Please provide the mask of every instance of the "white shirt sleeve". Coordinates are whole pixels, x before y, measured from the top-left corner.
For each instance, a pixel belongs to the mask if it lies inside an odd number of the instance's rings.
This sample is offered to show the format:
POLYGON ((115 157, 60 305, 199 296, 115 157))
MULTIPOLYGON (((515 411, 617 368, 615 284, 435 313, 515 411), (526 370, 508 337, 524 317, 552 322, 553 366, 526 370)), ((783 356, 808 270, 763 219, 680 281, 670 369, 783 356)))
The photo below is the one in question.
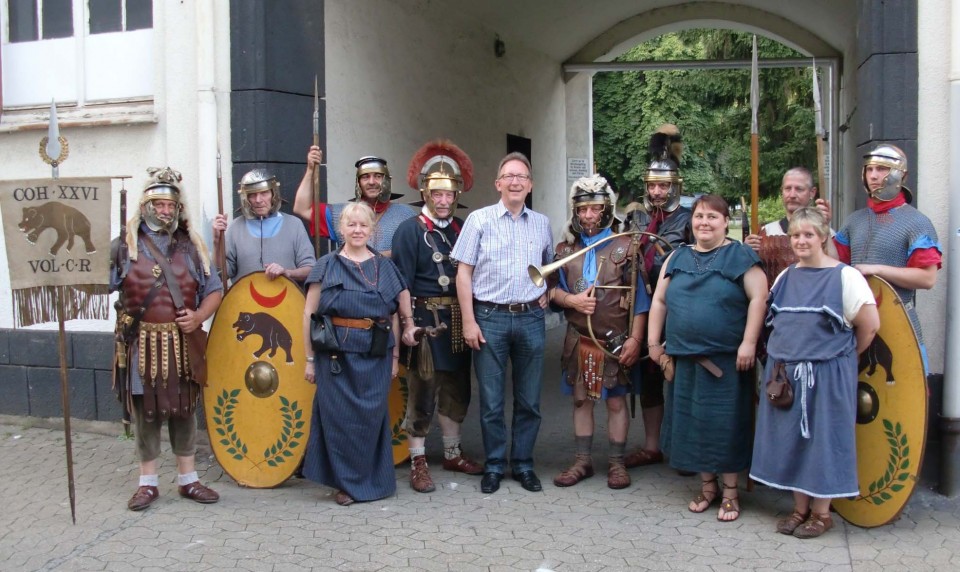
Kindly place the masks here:
POLYGON ((875 299, 867 281, 861 273, 851 266, 844 266, 841 272, 843 307, 844 318, 846 325, 851 326, 853 321, 863 304, 868 304, 876 305, 875 299))

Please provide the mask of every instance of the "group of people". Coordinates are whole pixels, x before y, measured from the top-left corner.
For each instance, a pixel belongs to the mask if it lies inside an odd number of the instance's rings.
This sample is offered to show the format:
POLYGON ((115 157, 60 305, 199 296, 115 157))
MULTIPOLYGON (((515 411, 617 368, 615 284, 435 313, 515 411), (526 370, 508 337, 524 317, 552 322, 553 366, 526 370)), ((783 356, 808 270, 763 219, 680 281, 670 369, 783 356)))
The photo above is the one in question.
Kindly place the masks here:
MULTIPOLYGON (((528 491, 542 491, 532 455, 541 420, 540 406, 547 308, 563 312, 566 319, 560 388, 573 398, 575 461, 552 480, 557 487, 570 487, 593 475, 594 404, 603 399, 608 417, 608 487, 618 490, 630 486, 629 468, 665 461, 681 472, 700 475, 701 487, 687 509, 701 513, 720 500, 719 521, 739 518, 738 476, 748 469, 753 480, 794 492, 795 508, 776 530, 807 539, 830 529, 829 499, 858 494, 854 432, 857 355, 871 343, 880 321, 865 276, 882 276, 899 291, 918 329, 913 304, 915 289, 933 287, 942 253, 931 223, 910 205, 905 154, 885 144, 867 154, 862 175, 869 206, 852 214, 838 234, 829 230, 830 205, 817 197, 810 172, 798 167, 784 174, 782 193, 787 216, 739 242, 728 237, 729 208, 721 196, 702 195, 688 208, 681 206, 680 135, 674 126, 665 126, 652 137, 642 203, 632 203, 621 221, 614 192, 600 174, 576 180, 569 191, 570 216, 562 241, 554 245, 548 219, 524 204, 534 188, 530 160, 516 152, 501 160, 494 183, 500 200, 461 219, 455 215, 460 196, 474 185, 470 157, 448 140, 431 141, 418 151, 408 167, 408 184, 420 192, 419 211, 394 201, 386 160, 367 156, 356 162, 355 200, 338 206, 313 201, 313 177, 323 158, 319 148, 311 146, 293 208, 312 231, 336 242, 338 249, 316 260, 303 224, 280 212, 279 182, 267 171, 256 168, 239 181, 243 218, 213 220, 215 244, 225 241, 227 278, 234 280, 256 270, 306 283, 303 326, 307 363, 304 378, 317 386, 303 475, 336 490, 335 501, 342 505, 388 497, 396 490, 387 395, 401 362, 407 367, 408 401, 404 425, 410 448, 410 487, 423 494, 436 490, 423 446, 435 419, 443 434, 443 469, 481 476, 481 492, 495 493, 507 472, 528 491), (755 364, 762 349, 766 354, 765 378, 784 371, 797 396, 790 408, 780 410, 761 398, 754 429, 755 364), (485 461, 477 463, 461 450, 461 426, 469 406, 471 361, 477 381, 485 461), (628 453, 628 393, 640 394, 646 442, 628 453), (309 334, 316 316, 329 316, 339 345, 337 351, 315 351, 309 334), (505 412, 508 362, 511 372, 513 407, 509 448, 505 412), (556 270, 531 281, 528 266, 556 270)), ((128 508, 141 511, 157 499, 157 460, 162 422, 168 422, 182 496, 201 502, 217 502, 217 493, 199 483, 194 467, 199 359, 188 351, 191 333, 216 311, 224 287, 184 211, 179 173, 165 169, 153 172, 116 262, 110 284, 122 293, 117 358, 121 396, 135 422, 142 477, 128 508)))

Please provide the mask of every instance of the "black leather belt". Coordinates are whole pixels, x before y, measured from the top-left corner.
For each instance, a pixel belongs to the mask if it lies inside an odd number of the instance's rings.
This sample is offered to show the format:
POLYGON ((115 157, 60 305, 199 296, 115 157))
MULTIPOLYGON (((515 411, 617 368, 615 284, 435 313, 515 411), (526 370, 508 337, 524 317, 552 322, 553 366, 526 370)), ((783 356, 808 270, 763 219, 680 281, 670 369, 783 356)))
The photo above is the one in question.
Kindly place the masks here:
POLYGON ((519 313, 526 312, 536 307, 539 307, 539 302, 536 300, 528 302, 508 304, 504 304, 482 301, 474 299, 474 304, 480 306, 496 308, 496 309, 513 313, 519 313))

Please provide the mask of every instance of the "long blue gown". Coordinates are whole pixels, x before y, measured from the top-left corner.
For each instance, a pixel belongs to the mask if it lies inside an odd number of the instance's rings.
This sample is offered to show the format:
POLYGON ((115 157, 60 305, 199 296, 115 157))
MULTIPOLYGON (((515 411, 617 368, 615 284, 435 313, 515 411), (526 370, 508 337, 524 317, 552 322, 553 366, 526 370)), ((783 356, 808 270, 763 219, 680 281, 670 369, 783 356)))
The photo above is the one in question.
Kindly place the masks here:
MULTIPOLYGON (((343 353, 336 360, 340 373, 333 373, 330 354, 317 352, 315 366, 317 389, 313 409, 313 420, 303 468, 304 476, 319 483, 342 490, 358 501, 376 500, 395 494, 396 486, 387 402, 391 379, 393 332, 389 334, 387 355, 376 358, 367 356, 373 331, 336 326, 336 333, 343 353)), ((397 298, 406 285, 395 265, 388 258, 378 255, 358 265, 332 252, 318 260, 307 280, 307 284, 321 281, 320 313, 349 318, 389 319, 398 307, 397 298)))

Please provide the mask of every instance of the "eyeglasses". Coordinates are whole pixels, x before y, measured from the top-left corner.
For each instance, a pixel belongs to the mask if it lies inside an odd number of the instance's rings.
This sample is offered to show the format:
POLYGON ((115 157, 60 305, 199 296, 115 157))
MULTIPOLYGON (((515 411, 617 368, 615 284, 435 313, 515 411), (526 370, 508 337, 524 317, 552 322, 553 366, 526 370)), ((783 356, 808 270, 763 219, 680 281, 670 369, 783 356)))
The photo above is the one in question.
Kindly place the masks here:
POLYGON ((505 174, 498 177, 498 181, 499 180, 507 182, 518 181, 522 183, 530 180, 532 176, 525 174, 505 174))

